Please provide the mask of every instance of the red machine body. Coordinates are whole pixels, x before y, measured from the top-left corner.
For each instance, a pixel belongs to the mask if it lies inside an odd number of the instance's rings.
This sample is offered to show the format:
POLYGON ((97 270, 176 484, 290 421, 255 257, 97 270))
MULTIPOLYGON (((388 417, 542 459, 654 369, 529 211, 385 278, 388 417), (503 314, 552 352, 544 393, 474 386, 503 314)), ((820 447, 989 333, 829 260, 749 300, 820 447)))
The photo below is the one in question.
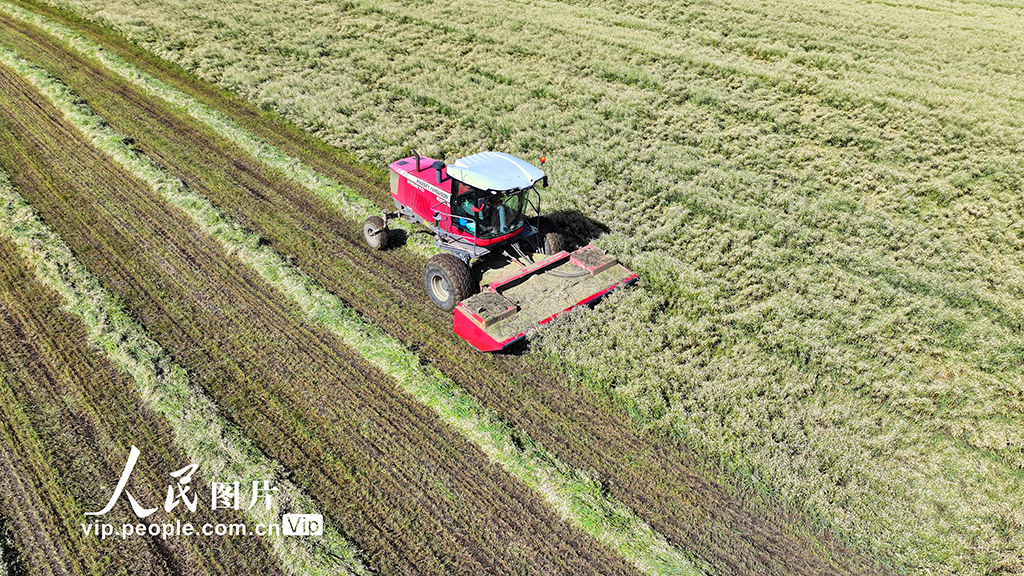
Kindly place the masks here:
POLYGON ((435 244, 446 252, 433 256, 425 266, 424 287, 436 306, 454 313, 453 330, 479 351, 498 351, 523 338, 530 329, 546 324, 567 310, 594 302, 612 291, 636 280, 638 276, 593 244, 571 252, 563 250, 564 240, 553 222, 540 216, 540 196, 535 184, 547 185, 547 177, 539 168, 516 157, 498 152, 482 152, 448 163, 417 155, 397 160, 390 165, 390 190, 397 210, 368 218, 364 224, 364 235, 369 245, 378 251, 387 248, 387 221, 397 217, 423 224, 435 234, 435 244))
POLYGON ((475 246, 484 247, 502 244, 519 235, 524 229, 526 209, 530 193, 536 193, 533 184, 544 178, 544 174, 533 166, 534 174, 514 174, 520 177, 518 183, 492 174, 504 168, 520 172, 521 160, 499 153, 487 152, 468 157, 481 160, 474 165, 477 170, 451 168, 443 162, 426 157, 415 156, 398 160, 390 165, 392 197, 400 211, 410 212, 417 219, 435 228, 435 232, 461 239, 475 246), (504 223, 498 212, 501 208, 507 213, 504 223), (522 188, 505 188, 519 183, 522 188), (487 185, 498 186, 500 188, 482 188, 487 185), (492 173, 483 173, 488 167, 492 173))

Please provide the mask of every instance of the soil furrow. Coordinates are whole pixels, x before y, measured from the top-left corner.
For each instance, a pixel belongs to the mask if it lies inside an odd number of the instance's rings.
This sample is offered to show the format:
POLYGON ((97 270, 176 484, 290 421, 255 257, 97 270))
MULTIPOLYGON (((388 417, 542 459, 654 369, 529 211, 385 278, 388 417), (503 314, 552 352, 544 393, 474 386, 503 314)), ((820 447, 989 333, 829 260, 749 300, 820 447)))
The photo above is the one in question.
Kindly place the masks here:
POLYGON ((179 215, 154 199, 151 192, 110 166, 106 160, 73 137, 49 140, 50 125, 40 125, 38 115, 21 116, 22 99, 33 100, 31 91, 9 76, 3 79, 10 119, 10 154, 1 159, 21 191, 104 284, 116 291, 159 343, 195 372, 195 379, 266 453, 294 472, 296 482, 317 499, 370 557, 370 564, 387 572, 510 573, 514 572, 621 573, 630 571, 623 563, 556 518, 550 509, 422 407, 396 390, 388 379, 331 337, 307 327, 289 304, 241 265, 221 255, 179 215), (372 407, 372 415, 352 414, 352 404, 334 397, 339 389, 372 407), (352 439, 378 446, 373 458, 358 449, 352 439), (368 431, 357 425, 359 416, 372 419, 381 429, 368 431), (61 173, 68 165, 83 171, 74 178, 61 173), (332 419, 319 416, 316 404, 326 406, 332 419), (435 462, 439 473, 423 468, 422 461, 435 462), (444 513, 453 503, 461 507, 458 515, 444 513))
MULTIPOLYGON (((69 571, 79 573, 100 567, 107 572, 166 574, 228 574, 254 570, 269 574, 283 573, 260 539, 230 539, 216 536, 204 537, 202 546, 190 540, 131 539, 83 537, 78 525, 91 521, 83 513, 102 509, 110 497, 111 484, 123 470, 130 445, 137 445, 143 453, 129 483, 129 491, 150 503, 161 501, 159 490, 172 481, 169 474, 187 464, 185 456, 173 444, 170 430, 144 406, 125 377, 88 345, 83 326, 59 307, 60 297, 34 280, 22 264, 15 248, 6 240, 0 239, 0 366, 5 384, 31 428, 15 431, 38 439, 39 449, 22 444, 15 453, 17 459, 37 458, 35 475, 23 467, 15 477, 30 481, 39 498, 62 502, 37 529, 71 550, 63 552, 34 545, 24 547, 32 552, 30 574, 49 564, 61 572, 67 557, 78 564, 69 571), (80 508, 68 506, 73 500, 80 508)), ((196 524, 239 521, 231 510, 216 516, 201 505, 194 514, 179 510, 154 521, 179 520, 196 524)), ((115 525, 138 521, 119 507, 101 519, 115 525)), ((203 482, 201 469, 192 484, 199 490, 203 482)), ((19 507, 30 508, 32 501, 19 499, 19 507)), ((29 533, 27 526, 19 526, 15 534, 29 533)), ((19 423, 13 419, 7 420, 12 427, 19 423)))

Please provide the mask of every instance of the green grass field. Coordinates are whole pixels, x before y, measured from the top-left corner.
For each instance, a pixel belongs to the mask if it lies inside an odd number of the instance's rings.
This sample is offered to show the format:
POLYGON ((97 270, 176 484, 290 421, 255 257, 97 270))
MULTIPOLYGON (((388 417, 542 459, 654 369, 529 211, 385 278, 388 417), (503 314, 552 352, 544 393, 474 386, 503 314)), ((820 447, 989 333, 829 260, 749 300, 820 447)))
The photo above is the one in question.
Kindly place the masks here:
POLYGON ((1024 450, 1024 304, 1024 200, 1020 198, 1024 161, 1024 6, 996 2, 678 3, 468 1, 454 5, 425 2, 256 0, 229 4, 146 0, 110 8, 100 1, 64 0, 53 3, 108 23, 142 46, 283 115, 373 167, 416 150, 453 158, 490 148, 548 160, 547 206, 577 241, 594 237, 642 275, 641 285, 561 320, 533 340, 533 350, 577 375, 575 384, 605 390, 646 426, 678 436, 735 483, 808 515, 843 538, 916 574, 1024 573, 1024 450))

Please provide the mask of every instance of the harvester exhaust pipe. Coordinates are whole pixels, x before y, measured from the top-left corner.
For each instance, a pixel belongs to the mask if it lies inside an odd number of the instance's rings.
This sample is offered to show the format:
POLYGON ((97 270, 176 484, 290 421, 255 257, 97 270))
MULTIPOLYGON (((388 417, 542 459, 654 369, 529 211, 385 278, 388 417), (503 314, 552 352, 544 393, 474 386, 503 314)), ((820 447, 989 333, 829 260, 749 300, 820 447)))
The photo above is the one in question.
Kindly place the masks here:
POLYGON ((417 151, 413 150, 416 160, 416 170, 417 172, 421 171, 421 158, 417 151))
POLYGON ((445 163, 439 160, 434 162, 433 162, 432 166, 436 172, 436 183, 440 185, 443 181, 442 175, 442 171, 445 167, 445 163))

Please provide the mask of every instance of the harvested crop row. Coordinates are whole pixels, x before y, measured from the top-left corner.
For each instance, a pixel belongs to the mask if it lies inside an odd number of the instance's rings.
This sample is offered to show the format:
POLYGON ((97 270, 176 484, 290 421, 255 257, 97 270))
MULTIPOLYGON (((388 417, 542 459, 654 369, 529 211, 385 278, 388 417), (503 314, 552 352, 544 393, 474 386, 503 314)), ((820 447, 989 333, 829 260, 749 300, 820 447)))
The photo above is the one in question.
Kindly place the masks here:
MULTIPOLYGON (((187 464, 187 456, 173 444, 171 429, 137 397, 134 385, 94 348, 89 347, 85 328, 78 319, 59 309, 60 296, 41 285, 23 263, 15 246, 0 236, 0 410, 4 411, 0 456, 5 473, 0 475, 0 515, 15 520, 11 528, 29 574, 68 573, 195 574, 284 573, 261 538, 203 537, 200 543, 186 539, 133 538, 126 540, 85 535, 79 524, 89 521, 83 513, 102 509, 123 469, 130 444, 138 446, 142 453, 127 489, 143 502, 162 502, 161 489, 174 480, 168 474, 187 464)), ((201 504, 193 514, 179 509, 150 518, 146 524, 179 521, 196 523, 239 522, 238 513, 230 511, 215 515, 201 504)), ((118 526, 138 520, 120 506, 101 518, 103 522, 118 526)), ((192 485, 205 483, 202 469, 192 485)))
POLYGON ((230 416, 251 434, 264 451, 281 461, 370 557, 371 564, 384 570, 444 570, 509 572, 527 562, 530 569, 575 573, 628 571, 621 561, 602 552, 558 520, 547 507, 444 426, 439 425, 431 413, 395 390, 386 377, 368 366, 333 338, 304 328, 292 308, 249 272, 219 255, 180 215, 153 199, 143 186, 106 166, 79 166, 80 139, 57 122, 46 122, 53 112, 29 119, 19 110, 33 110, 31 91, 13 77, 6 79, 24 101, 15 107, 9 157, 3 159, 27 196, 79 254, 89 269, 125 297, 128 306, 160 343, 195 371, 196 379, 230 416), (156 240, 165 250, 156 255, 145 247, 156 240), (74 181, 65 180, 60 173, 70 168, 79 175, 74 181), (57 143, 48 134, 56 129, 67 131, 57 143))
POLYGON ((294 258, 314 279, 342 297, 382 327, 433 360, 457 382, 574 467, 592 471, 615 495, 650 521, 655 528, 725 573, 740 573, 766 569, 791 573, 864 570, 864 561, 825 536, 833 558, 825 561, 809 551, 815 539, 779 529, 792 518, 779 518, 741 502, 726 489, 698 475, 680 463, 686 454, 628 431, 631 425, 588 394, 570 390, 550 376, 548 367, 528 360, 479 356, 450 333, 450 319, 426 306, 418 283, 422 261, 400 251, 385 253, 379 260, 367 253, 352 223, 340 223, 330 207, 301 190, 282 185, 268 186, 280 178, 241 158, 238 151, 205 129, 186 133, 147 98, 129 94, 98 72, 87 72, 87 82, 74 79, 95 64, 69 54, 47 58, 61 47, 46 45, 46 39, 34 37, 27 44, 43 45, 32 57, 65 78, 110 120, 113 126, 130 135, 138 145, 239 220, 256 229, 280 251, 294 258), (131 103, 103 104, 104 95, 117 91, 131 103), (74 61, 74 69, 61 63, 74 61))

